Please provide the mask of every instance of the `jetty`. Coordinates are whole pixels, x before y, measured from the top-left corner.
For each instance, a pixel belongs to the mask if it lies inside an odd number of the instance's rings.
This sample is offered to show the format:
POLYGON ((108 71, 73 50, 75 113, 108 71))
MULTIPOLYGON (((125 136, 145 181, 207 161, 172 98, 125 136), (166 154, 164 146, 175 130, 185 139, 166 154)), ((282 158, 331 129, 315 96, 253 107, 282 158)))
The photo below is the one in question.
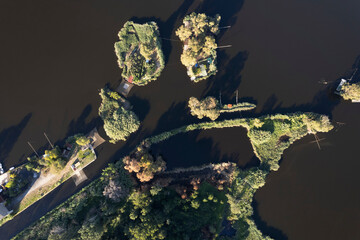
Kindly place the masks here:
POLYGON ((348 82, 347 81, 346 79, 341 79, 340 83, 339 84, 334 92, 336 94, 340 96, 341 89, 344 84, 348 82))
POLYGON ((123 79, 120 84, 116 90, 120 95, 121 93, 124 97, 128 97, 127 96, 132 88, 133 86, 133 84, 131 82, 131 77, 127 80, 123 79))
MULTIPOLYGON (((343 78, 341 79, 339 84, 335 90, 334 93, 340 96, 341 96, 341 94, 342 86, 347 83, 350 84, 350 83, 353 79, 358 70, 358 68, 356 68, 354 72, 350 78, 348 79, 343 79, 343 78)), ((360 99, 352 99, 351 101, 354 103, 360 103, 360 99)))

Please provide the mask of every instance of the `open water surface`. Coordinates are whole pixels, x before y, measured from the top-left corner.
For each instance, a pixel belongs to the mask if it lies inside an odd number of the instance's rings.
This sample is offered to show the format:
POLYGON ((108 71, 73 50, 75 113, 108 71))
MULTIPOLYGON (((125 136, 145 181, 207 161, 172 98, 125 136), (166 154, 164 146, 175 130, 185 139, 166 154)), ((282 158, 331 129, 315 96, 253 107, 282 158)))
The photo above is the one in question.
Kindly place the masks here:
MULTIPOLYGON (((258 116, 268 113, 303 111, 313 111, 329 115, 337 125, 335 130, 327 134, 318 134, 322 139, 320 151, 310 135, 285 151, 279 171, 270 174, 264 187, 255 194, 255 220, 261 230, 275 239, 360 239, 360 202, 358 170, 360 166, 358 140, 360 132, 360 105, 342 101, 330 93, 340 77, 349 77, 360 53, 360 2, 355 0, 227 0, 170 0, 147 1, 41 0, 0 0, 0 161, 6 169, 22 163, 31 152, 27 140, 39 151, 46 149, 45 131, 53 142, 59 142, 67 136, 79 132, 85 132, 101 124, 97 116, 100 99, 97 92, 106 84, 116 88, 122 75, 117 65, 113 47, 118 31, 128 19, 141 22, 156 20, 162 37, 177 40, 174 31, 180 24, 185 14, 195 11, 222 15, 222 26, 232 25, 230 29, 223 30, 218 39, 219 45, 233 45, 218 52, 218 74, 206 81, 192 84, 179 60, 182 47, 180 42, 163 40, 163 47, 166 58, 166 67, 158 80, 145 87, 135 87, 128 97, 142 122, 141 129, 126 142, 114 145, 106 143, 97 149, 99 159, 85 170, 90 179, 96 177, 107 163, 118 159, 128 153, 142 138, 187 124, 200 121, 190 115, 185 103, 190 96, 201 97, 209 95, 217 96, 222 92, 223 102, 233 102, 237 89, 241 99, 257 103, 257 109, 251 113, 243 113, 243 116, 258 116)), ((161 151, 170 167, 184 167, 225 160, 236 161, 241 167, 251 166, 255 161, 244 129, 224 129, 180 135, 164 143, 161 151)), ((1 239, 8 239, 61 203, 87 183, 77 187, 69 180, 43 199, 0 228, 1 239)), ((234 113, 225 117, 239 117, 234 113)))

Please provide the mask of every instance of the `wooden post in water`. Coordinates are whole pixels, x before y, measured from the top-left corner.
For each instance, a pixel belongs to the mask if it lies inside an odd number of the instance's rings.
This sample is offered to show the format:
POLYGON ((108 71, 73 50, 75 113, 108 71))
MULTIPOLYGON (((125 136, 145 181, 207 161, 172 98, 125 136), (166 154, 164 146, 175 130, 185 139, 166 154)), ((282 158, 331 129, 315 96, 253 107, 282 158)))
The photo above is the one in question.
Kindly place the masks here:
POLYGON ((318 146, 319 150, 321 150, 320 143, 319 145, 319 140, 316 134, 314 134, 314 137, 318 146))
POLYGON ((230 28, 232 26, 228 25, 230 26, 219 27, 219 29, 230 28))
POLYGON ((217 47, 217 49, 222 48, 232 47, 232 45, 224 45, 226 46, 221 46, 217 47))
POLYGON ((358 69, 357 67, 356 69, 349 80, 349 82, 353 80, 352 79, 355 75, 358 69))
POLYGON ((236 104, 238 104, 238 90, 236 90, 236 104))
POLYGON ((219 96, 220 106, 222 106, 221 94, 221 90, 219 93, 219 96))
POLYGON ((34 148, 29 141, 27 142, 28 144, 34 152, 39 159, 40 157, 39 155, 34 148))
POLYGON ((54 148, 53 144, 51 142, 48 137, 46 133, 44 131, 44 135, 52 148, 54 148))

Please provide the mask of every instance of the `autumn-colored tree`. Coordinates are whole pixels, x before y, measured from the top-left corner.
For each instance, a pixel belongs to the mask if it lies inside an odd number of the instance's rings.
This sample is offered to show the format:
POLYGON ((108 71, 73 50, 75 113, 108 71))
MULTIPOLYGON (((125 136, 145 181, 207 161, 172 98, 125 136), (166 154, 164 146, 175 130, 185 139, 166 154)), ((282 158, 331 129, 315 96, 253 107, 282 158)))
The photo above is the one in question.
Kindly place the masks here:
POLYGON ((130 172, 131 173, 132 172, 136 173, 136 176, 140 182, 147 182, 154 178, 154 174, 164 171, 166 167, 166 164, 164 160, 159 156, 157 157, 155 161, 154 160, 153 156, 144 149, 140 147, 139 147, 137 152, 135 154, 138 158, 139 159, 131 158, 128 156, 123 159, 124 164, 124 168, 130 172))

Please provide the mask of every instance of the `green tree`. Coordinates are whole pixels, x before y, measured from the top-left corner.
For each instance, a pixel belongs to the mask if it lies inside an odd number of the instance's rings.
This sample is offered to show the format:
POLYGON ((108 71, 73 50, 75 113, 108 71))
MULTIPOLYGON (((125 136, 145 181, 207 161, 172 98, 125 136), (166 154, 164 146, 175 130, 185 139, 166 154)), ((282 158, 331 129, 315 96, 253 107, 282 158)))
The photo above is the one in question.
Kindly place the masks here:
POLYGON ((85 136, 81 136, 76 139, 76 144, 78 144, 80 146, 85 146, 89 144, 90 144, 90 139, 85 136))
POLYGON ((360 83, 358 83, 354 84, 346 83, 342 86, 340 94, 346 100, 360 100, 360 83))
POLYGON ((66 161, 62 158, 60 149, 57 145, 56 147, 50 150, 45 150, 45 153, 42 159, 40 160, 39 161, 40 164, 49 167, 54 167, 55 170, 58 171, 64 168, 66 164, 66 161))
POLYGON ((196 116, 200 119, 204 118, 202 117, 207 117, 211 119, 212 120, 216 120, 220 115, 220 111, 218 102, 216 98, 210 96, 200 101, 196 98, 192 96, 189 100, 188 105, 190 109, 191 115, 196 116))
POLYGON ((102 102, 99 109, 99 116, 103 119, 104 123, 104 128, 107 135, 111 138, 110 142, 115 143, 120 140, 126 140, 129 135, 134 132, 139 128, 140 123, 135 113, 130 110, 126 110, 123 106, 121 106, 122 99, 118 99, 117 97, 111 97, 111 95, 118 96, 113 94, 114 92, 106 88, 101 90, 100 95, 102 99, 102 102))

